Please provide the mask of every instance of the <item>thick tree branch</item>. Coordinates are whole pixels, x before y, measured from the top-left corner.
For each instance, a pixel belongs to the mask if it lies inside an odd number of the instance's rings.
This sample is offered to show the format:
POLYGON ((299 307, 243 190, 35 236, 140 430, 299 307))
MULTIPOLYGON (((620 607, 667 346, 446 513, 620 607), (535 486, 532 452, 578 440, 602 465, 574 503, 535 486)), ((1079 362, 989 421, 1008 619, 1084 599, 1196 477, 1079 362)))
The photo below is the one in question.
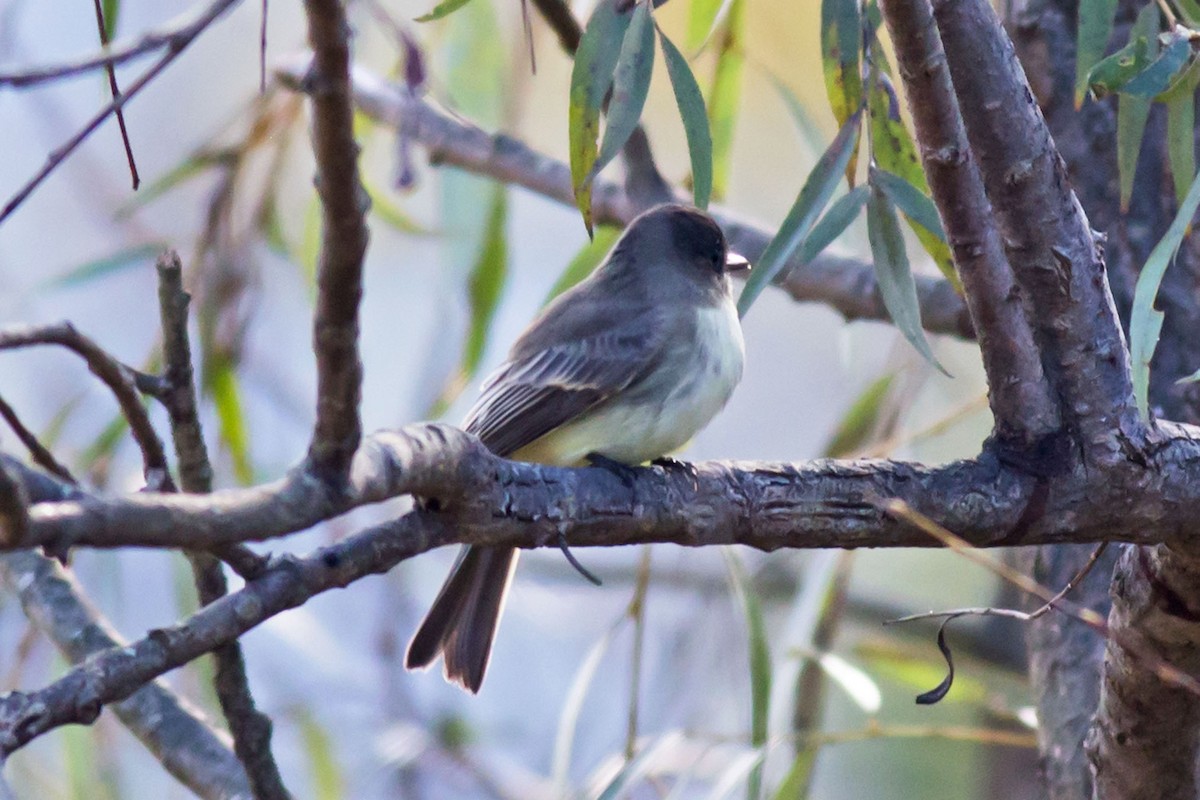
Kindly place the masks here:
MULTIPOLYGON (((187 329, 189 296, 182 289, 182 268, 178 255, 172 251, 161 255, 156 264, 159 280, 160 315, 163 334, 164 376, 169 388, 164 400, 170 414, 172 434, 180 467, 180 483, 184 491, 196 494, 206 494, 212 491, 212 470, 198 416, 189 338, 187 329)), ((286 800, 289 796, 271 751, 272 720, 257 709, 250 689, 240 642, 233 641, 214 649, 216 694, 233 738, 235 752, 245 768, 256 800, 286 800)), ((202 551, 189 549, 186 554, 191 565, 201 605, 209 605, 229 592, 220 558, 202 551)), ((241 545, 220 547, 223 557, 252 561, 255 575, 265 568, 265 561, 241 545)))
MULTIPOLYGON (((170 774, 198 796, 210 800, 252 797, 245 773, 224 736, 207 725, 202 713, 155 680, 142 686, 112 707, 120 721, 149 749, 170 774)), ((126 646, 109 624, 87 602, 72 575, 50 559, 25 551, 0 555, 0 578, 19 600, 28 619, 50 638, 66 659, 77 665, 92 655, 126 646)))
POLYGON ((317 367, 317 395, 316 420, 308 455, 309 464, 324 480, 343 481, 361 437, 359 406, 363 370, 358 350, 358 310, 362 292, 362 267, 369 236, 364 217, 370 202, 358 176, 358 146, 353 135, 353 110, 350 80, 349 28, 341 0, 305 0, 313 60, 303 83, 313 103, 313 148, 317 164, 316 186, 321 199, 322 231, 317 270, 317 294, 313 338, 317 367))
MULTIPOLYGON (((473 438, 447 425, 423 425, 372 435, 356 455, 348 484, 338 490, 298 469, 283 480, 254 488, 222 490, 205 497, 149 493, 118 497, 97 496, 31 505, 24 546, 195 547, 274 538, 310 527, 359 506, 406 494, 435 498, 455 516, 458 542, 536 547, 555 543, 562 532, 577 546, 670 542, 697 545, 738 543, 766 550, 791 547, 928 546, 920 534, 881 517, 870 498, 896 497, 979 546, 1116 540, 1155 543, 1178 541, 1190 534, 1200 499, 1200 430, 1163 422, 1164 435, 1152 450, 1133 454, 1126 464, 1104 470, 1066 460, 1070 454, 1044 457, 1036 477, 985 451, 979 459, 935 467, 891 461, 817 462, 800 464, 710 463, 696 465, 695 471, 645 469, 630 491, 619 491, 608 472, 509 462, 492 455, 473 438)), ((23 481, 31 469, 17 466, 23 481)))
POLYGON ((1014 273, 1029 302, 1045 370, 1059 396, 1064 419, 1088 457, 1096 462, 1121 461, 1127 442, 1141 443, 1147 434, 1133 402, 1128 353, 1105 276, 1104 259, 1066 175, 1066 170, 1008 39, 988 0, 935 0, 934 11, 970 143, 989 193, 1014 273))
POLYGON ((1032 448, 1038 440, 1059 430, 1058 408, 1042 370, 1032 332, 1016 287, 978 170, 970 151, 946 62, 928 0, 888 0, 881 5, 892 37, 920 147, 922 162, 951 247, 978 338, 989 387, 989 398, 998 437, 1021 449, 1032 448))
MULTIPOLYGON (((489 134, 475 126, 449 114, 362 69, 354 69, 355 102, 369 116, 396 129, 401 137, 425 146, 431 163, 449 165, 522 187, 571 207, 574 203, 568 165, 534 151, 521 142, 503 134, 489 134)), ((795 258, 776 283, 795 300, 826 304, 850 320, 890 320, 878 292, 872 265, 853 258, 823 254, 807 265, 795 258)), ((965 304, 948 280, 918 275, 916 279, 923 325, 930 331, 971 339, 974 334, 965 304)), ((727 210, 714 206, 709 210, 723 227, 732 247, 752 261, 762 254, 774 233, 727 210)), ((637 214, 637 207, 620 185, 600 177, 593 185, 593 210, 597 223, 624 226, 637 214)), ((295 88, 301 81, 302 69, 287 67, 278 73, 282 81, 295 88)))

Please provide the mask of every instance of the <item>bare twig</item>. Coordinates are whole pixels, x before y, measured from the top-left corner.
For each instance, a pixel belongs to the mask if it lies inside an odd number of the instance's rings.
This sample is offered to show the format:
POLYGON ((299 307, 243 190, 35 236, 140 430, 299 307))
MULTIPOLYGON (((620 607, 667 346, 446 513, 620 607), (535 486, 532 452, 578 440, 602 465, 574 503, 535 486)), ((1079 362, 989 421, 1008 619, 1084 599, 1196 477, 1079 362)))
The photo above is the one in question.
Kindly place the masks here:
MULTIPOLYGON (((129 86, 126 92, 115 97, 63 145, 51 152, 42 168, 7 201, 0 213, 1 224, 55 169, 113 113, 120 110, 177 58, 184 49, 226 8, 236 0, 223 0, 210 10, 216 9, 210 18, 206 14, 204 24, 196 24, 177 32, 169 41, 167 52, 129 86)), ((103 60, 91 66, 99 66, 112 60, 103 60)))
POLYGON ((218 18, 240 0, 216 0, 207 6, 195 8, 158 30, 146 32, 131 41, 119 42, 111 46, 105 45, 99 53, 83 57, 70 62, 7 72, 0 71, 0 86, 23 87, 60 79, 107 66, 114 66, 163 48, 181 50, 218 18))
MULTIPOLYGON (((139 187, 140 181, 123 111, 119 107, 115 112, 129 168, 131 173, 132 188, 135 192, 139 187)), ((101 0, 94 0, 94 6, 97 22, 100 41, 103 46, 107 46, 109 42, 106 21, 104 17, 101 0)), ((108 62, 105 67, 109 82, 111 95, 115 99, 120 96, 114 65, 108 62)))
MULTIPOLYGON (((160 316, 163 333, 164 374, 171 391, 166 399, 180 471, 180 482, 184 491, 200 494, 211 492, 213 473, 202 434, 197 407, 187 323, 188 295, 183 291, 181 263, 177 254, 171 250, 158 258, 160 316)), ((233 736, 235 752, 245 768, 257 800, 281 800, 289 797, 271 750, 272 720, 257 709, 250 689, 240 643, 234 641, 216 648, 213 653, 216 666, 214 683, 218 699, 233 736)), ((189 550, 187 555, 192 567, 201 605, 208 605, 229 593, 220 559, 203 551, 189 550)), ((224 546, 221 558, 255 559, 255 575, 265 569, 265 561, 241 546, 224 546)))
POLYGON ((148 485, 155 489, 173 489, 173 482, 169 472, 163 443, 155 431, 140 397, 136 371, 115 359, 88 337, 80 333, 68 322, 39 326, 12 326, 0 329, 0 350, 42 345, 55 345, 64 347, 80 356, 89 368, 113 393, 143 456, 143 468, 148 485))
POLYGON ((322 236, 317 271, 317 295, 313 337, 317 366, 317 398, 316 419, 307 462, 323 479, 339 482, 344 480, 362 435, 359 411, 362 369, 358 348, 358 310, 362 292, 362 266, 368 238, 365 216, 369 201, 359 177, 357 159, 359 149, 353 135, 353 109, 350 79, 349 27, 341 1, 335 0, 306 0, 310 43, 315 57, 303 82, 313 104, 313 148, 317 164, 317 186, 322 206, 322 236))
POLYGON ((14 409, 0 396, 0 415, 5 421, 29 452, 34 462, 60 479, 75 484, 75 480, 69 469, 59 462, 55 457, 25 426, 16 414, 14 409))

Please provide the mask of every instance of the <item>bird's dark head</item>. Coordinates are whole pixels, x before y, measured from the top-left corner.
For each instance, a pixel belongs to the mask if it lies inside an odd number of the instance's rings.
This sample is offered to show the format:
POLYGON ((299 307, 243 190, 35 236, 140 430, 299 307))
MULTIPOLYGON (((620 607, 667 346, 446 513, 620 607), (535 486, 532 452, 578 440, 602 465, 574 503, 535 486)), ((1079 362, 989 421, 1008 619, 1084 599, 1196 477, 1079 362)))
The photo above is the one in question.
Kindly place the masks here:
POLYGON ((694 208, 679 204, 664 204, 651 209, 634 219, 627 230, 626 237, 633 241, 643 241, 655 249, 671 256, 681 265, 699 270, 704 274, 722 276, 728 273, 741 271, 750 268, 746 259, 730 251, 723 231, 709 215, 694 208))

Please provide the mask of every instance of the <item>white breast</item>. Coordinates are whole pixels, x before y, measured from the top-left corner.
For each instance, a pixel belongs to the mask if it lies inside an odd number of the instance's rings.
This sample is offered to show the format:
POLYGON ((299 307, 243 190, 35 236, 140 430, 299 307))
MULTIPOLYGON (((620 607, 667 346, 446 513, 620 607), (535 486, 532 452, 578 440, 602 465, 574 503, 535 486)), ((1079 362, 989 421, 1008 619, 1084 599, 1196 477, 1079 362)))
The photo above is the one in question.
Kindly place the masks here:
POLYGON ((610 402, 547 435, 519 454, 522 459, 562 464, 582 464, 588 454, 594 451, 625 464, 638 464, 679 450, 725 406, 743 372, 744 344, 733 300, 728 299, 718 306, 699 309, 694 341, 672 343, 665 357, 666 366, 646 378, 623 397, 610 402))

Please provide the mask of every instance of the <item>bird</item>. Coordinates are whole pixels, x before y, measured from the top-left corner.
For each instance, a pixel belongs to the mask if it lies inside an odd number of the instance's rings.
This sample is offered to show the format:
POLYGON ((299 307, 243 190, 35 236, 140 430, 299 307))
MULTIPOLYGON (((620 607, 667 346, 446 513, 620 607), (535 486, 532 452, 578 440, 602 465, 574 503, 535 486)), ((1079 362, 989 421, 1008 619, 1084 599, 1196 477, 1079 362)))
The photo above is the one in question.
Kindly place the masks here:
MULTIPOLYGON (((608 468, 627 480, 636 466, 661 458, 685 445, 725 406, 743 373, 745 348, 729 275, 750 268, 746 259, 730 251, 723 230, 708 214, 686 205, 671 203, 653 207, 633 219, 601 264, 586 278, 551 302, 515 342, 502 365, 486 379, 462 426, 496 455, 514 460, 572 467, 593 465, 608 468)), ((497 628, 518 559, 516 548, 463 546, 451 572, 407 648, 405 664, 409 670, 429 668, 441 654, 446 680, 476 694, 482 685, 497 628)))

